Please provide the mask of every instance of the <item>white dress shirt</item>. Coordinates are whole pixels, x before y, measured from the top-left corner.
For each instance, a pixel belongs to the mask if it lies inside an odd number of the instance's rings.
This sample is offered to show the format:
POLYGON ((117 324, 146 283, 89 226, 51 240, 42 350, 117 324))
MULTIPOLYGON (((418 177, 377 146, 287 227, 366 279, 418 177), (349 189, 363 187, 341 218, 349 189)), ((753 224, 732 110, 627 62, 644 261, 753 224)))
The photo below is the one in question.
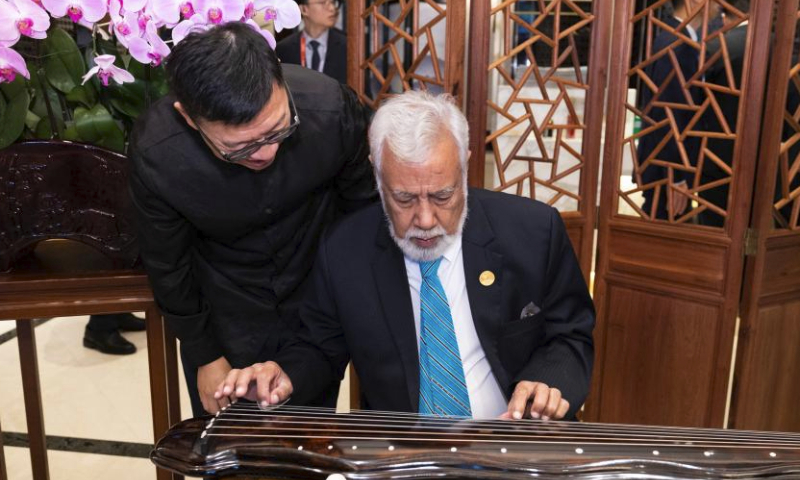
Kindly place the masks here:
MULTIPOLYGON (((456 337, 464 369, 473 418, 495 418, 507 410, 507 401, 492 371, 479 340, 474 324, 469 303, 465 279, 461 235, 445 252, 438 270, 438 275, 444 289, 452 315, 456 337)), ((417 262, 405 257, 405 263, 413 308, 418 347, 420 335, 420 300, 421 272, 417 262)))
POLYGON ((320 58, 320 62, 318 71, 323 72, 325 64, 325 60, 329 35, 329 29, 326 29, 318 38, 311 38, 303 29, 302 34, 305 39, 305 51, 306 61, 305 66, 310 69, 312 65, 312 58, 314 50, 309 42, 316 41, 320 44, 317 48, 320 58))

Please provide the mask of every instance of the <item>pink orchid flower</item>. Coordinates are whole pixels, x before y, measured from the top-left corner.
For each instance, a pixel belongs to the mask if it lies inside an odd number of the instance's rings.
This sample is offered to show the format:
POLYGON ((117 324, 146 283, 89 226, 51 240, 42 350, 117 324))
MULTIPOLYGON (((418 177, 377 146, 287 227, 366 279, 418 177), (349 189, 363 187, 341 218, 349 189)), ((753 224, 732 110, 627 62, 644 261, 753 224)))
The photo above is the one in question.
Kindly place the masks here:
POLYGON ((83 25, 92 24, 102 19, 108 11, 106 0, 42 0, 44 6, 54 18, 58 18, 68 16, 75 23, 80 23, 83 25))
POLYGON ((243 16, 241 20, 244 21, 254 18, 257 12, 255 5, 255 0, 245 0, 245 6, 243 16))
POLYGON ((153 13, 168 26, 174 26, 182 20, 187 20, 192 17, 195 13, 194 5, 197 0, 152 0, 151 4, 153 13))
POLYGON ((245 7, 244 0, 197 0, 195 7, 195 11, 200 14, 206 19, 208 23, 219 24, 231 21, 238 21, 243 17, 245 7))
POLYGON ((266 29, 262 29, 253 19, 249 19, 245 21, 245 23, 262 35, 267 41, 270 46, 273 50, 276 48, 276 40, 272 33, 266 29))
POLYGON ((119 0, 111 0, 109 6, 109 10, 111 21, 110 27, 114 35, 125 48, 129 48, 129 39, 132 38, 140 37, 142 32, 139 25, 139 12, 127 12, 122 9, 119 0))
POLYGON ((30 75, 23 57, 17 52, 8 47, 0 46, 0 83, 9 82, 7 83, 13 82, 17 74, 21 75, 27 79, 30 79, 30 75))
POLYGON ((137 12, 145 9, 147 4, 147 0, 121 0, 120 2, 123 12, 137 12))
POLYGON ((199 14, 195 14, 190 18, 179 23, 172 29, 172 35, 173 45, 177 45, 181 41, 189 34, 195 32, 201 32, 209 30, 213 25, 207 23, 205 18, 199 14))
POLYGON ((121 68, 114 65, 115 55, 105 55, 100 55, 94 58, 95 66, 88 71, 83 77, 82 84, 85 84, 90 78, 96 74, 103 86, 108 86, 110 78, 119 84, 134 82, 135 80, 132 74, 121 68))
POLYGON ((267 21, 272 20, 276 32, 280 32, 285 28, 293 28, 300 24, 301 18, 301 13, 298 4, 292 0, 255 0, 255 7, 256 11, 265 11, 265 18, 267 21))
POLYGON ((20 38, 23 35, 33 38, 42 39, 46 37, 46 32, 50 25, 50 15, 41 7, 30 0, 0 0, 0 45, 9 47, 14 45, 20 38))
POLYGON ((141 63, 154 66, 159 66, 165 57, 170 53, 170 49, 163 40, 159 37, 155 23, 151 21, 146 25, 144 38, 129 38, 129 52, 131 56, 141 63))

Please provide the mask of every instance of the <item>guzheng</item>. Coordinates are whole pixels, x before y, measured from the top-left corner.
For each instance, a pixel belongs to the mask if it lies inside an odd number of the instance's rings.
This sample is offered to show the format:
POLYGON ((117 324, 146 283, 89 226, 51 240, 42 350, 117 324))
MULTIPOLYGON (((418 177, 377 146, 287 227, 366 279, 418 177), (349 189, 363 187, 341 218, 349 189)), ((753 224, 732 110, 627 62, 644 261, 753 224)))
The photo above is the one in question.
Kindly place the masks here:
POLYGON ((442 418, 390 412, 356 411, 344 414, 325 409, 284 406, 265 411, 252 404, 236 403, 214 417, 194 418, 177 424, 159 441, 150 457, 157 466, 188 476, 320 480, 434 479, 509 480, 537 478, 624 479, 733 478, 800 478, 800 434, 671 427, 658 427, 529 420, 513 421, 442 418))

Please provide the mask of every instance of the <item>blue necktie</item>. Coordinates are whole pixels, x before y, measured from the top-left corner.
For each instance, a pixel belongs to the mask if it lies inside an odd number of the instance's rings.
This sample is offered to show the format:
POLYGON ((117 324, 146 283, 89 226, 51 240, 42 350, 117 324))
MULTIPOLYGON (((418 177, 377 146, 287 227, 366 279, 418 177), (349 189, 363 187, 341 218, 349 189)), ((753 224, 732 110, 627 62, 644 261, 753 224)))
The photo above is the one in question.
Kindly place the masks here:
POLYGON ((420 315, 420 386, 419 413, 429 415, 471 417, 469 397, 462 363, 456 338, 451 312, 444 290, 437 273, 442 257, 434 261, 428 262, 420 262, 420 269, 422 276, 420 299, 421 310, 420 315))

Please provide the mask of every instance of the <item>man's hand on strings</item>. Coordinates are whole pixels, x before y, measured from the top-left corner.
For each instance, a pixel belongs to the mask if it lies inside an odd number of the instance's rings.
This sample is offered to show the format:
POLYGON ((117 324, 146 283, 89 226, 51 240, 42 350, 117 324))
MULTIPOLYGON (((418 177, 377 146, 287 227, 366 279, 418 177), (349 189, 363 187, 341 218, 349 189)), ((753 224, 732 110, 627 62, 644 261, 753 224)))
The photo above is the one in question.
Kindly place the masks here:
POLYGON ((290 379, 277 363, 269 361, 264 363, 258 363, 243 369, 232 369, 218 387, 213 396, 218 399, 228 397, 234 400, 242 398, 258 402, 260 406, 265 407, 280 403, 287 399, 294 390, 290 379))
POLYGON ((529 418, 546 420, 563 418, 569 410, 569 402, 562 398, 561 392, 556 388, 552 388, 545 384, 540 382, 521 381, 517 385, 508 404, 508 410, 501 415, 500 419, 516 419, 529 418))

